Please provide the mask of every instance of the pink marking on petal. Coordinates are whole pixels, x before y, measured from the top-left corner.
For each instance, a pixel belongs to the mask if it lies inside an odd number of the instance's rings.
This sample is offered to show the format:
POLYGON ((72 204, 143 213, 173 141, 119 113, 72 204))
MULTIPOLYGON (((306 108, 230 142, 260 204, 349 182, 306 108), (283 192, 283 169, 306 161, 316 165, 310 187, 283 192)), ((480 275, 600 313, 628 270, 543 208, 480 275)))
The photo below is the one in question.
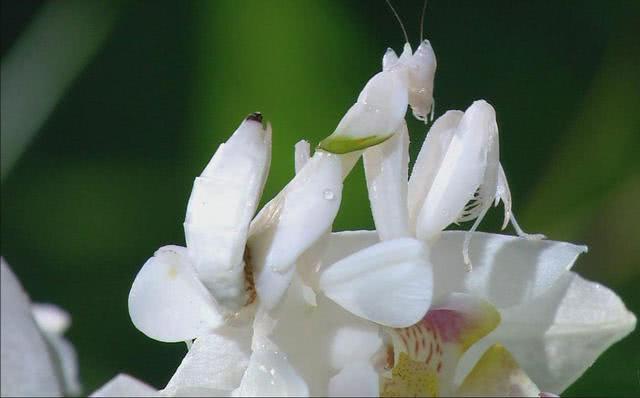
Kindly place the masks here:
POLYGON ((424 322, 433 326, 435 332, 441 336, 444 342, 455 342, 459 341, 461 332, 467 325, 467 323, 463 316, 458 312, 446 309, 440 309, 428 312, 423 321, 424 322))

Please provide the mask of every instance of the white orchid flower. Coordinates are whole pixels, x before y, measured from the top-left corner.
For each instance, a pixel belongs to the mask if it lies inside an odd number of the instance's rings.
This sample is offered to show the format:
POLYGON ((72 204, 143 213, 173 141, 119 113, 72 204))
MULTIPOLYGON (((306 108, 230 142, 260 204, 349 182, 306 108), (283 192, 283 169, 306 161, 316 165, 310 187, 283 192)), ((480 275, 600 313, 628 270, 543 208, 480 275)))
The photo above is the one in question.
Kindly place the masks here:
POLYGON ((425 39, 413 54, 410 44, 406 43, 400 58, 389 48, 383 58, 383 70, 375 75, 368 81, 358 97, 356 102, 345 114, 332 134, 319 143, 319 148, 335 153, 346 153, 364 149, 383 142, 389 138, 400 128, 406 114, 407 106, 411 106, 414 115, 417 119, 426 121, 427 115, 433 108, 433 85, 436 67, 436 57, 429 41, 425 39))
POLYGON ((70 324, 70 316, 60 308, 50 304, 32 304, 24 289, 3 258, 1 262, 1 351, 1 381, 0 396, 51 396, 78 395, 80 391, 76 354, 72 345, 62 336, 70 324))
POLYGON ((271 141, 271 127, 263 127, 261 114, 251 114, 240 126, 229 140, 219 148, 201 175, 196 179, 187 210, 185 229, 187 247, 167 246, 160 249, 144 265, 134 280, 129 297, 129 311, 134 325, 149 337, 166 342, 190 341, 230 322, 240 310, 253 302, 257 291, 261 304, 270 307, 276 305, 289 283, 296 258, 330 228, 339 206, 342 187, 342 163, 338 156, 320 151, 316 152, 296 177, 252 220, 264 183, 269 166, 271 141))
MULTIPOLYGON (((403 127, 393 138, 364 152, 364 165, 376 231, 333 235, 330 242, 340 241, 340 247, 352 245, 361 247, 400 236, 416 236, 426 241, 430 248, 430 260, 434 268, 434 302, 439 302, 453 293, 462 293, 486 300, 502 314, 504 322, 472 350, 473 358, 464 362, 457 379, 444 394, 460 393, 478 395, 490 393, 470 390, 470 381, 460 390, 455 390, 481 354, 493 344, 501 344, 513 353, 513 357, 503 348, 490 348, 487 355, 508 358, 507 363, 518 363, 543 391, 562 392, 609 346, 630 332, 635 324, 635 318, 613 293, 598 285, 584 281, 569 271, 579 254, 588 248, 567 243, 473 232, 491 203, 501 200, 505 203, 505 223, 511 218, 518 234, 523 234, 512 215, 510 194, 504 173, 498 161, 498 140, 494 109, 482 100, 473 104, 466 112, 450 111, 436 121, 427 136, 407 185, 408 135, 403 127), (449 224, 461 219, 467 220, 479 217, 471 232, 441 231, 449 224), (474 262, 473 272, 465 272, 464 265, 474 262), (577 348, 571 346, 570 341, 585 342, 577 348), (598 303, 587 300, 587 296, 598 297, 598 303), (570 289, 567 281, 574 281, 570 289)), ((535 395, 541 390, 526 389, 535 395)), ((496 390, 497 395, 507 394, 496 390)))
MULTIPOLYGON (((466 233, 462 231, 446 231, 430 248, 430 259, 434 269, 434 305, 424 319, 429 319, 431 312, 450 308, 453 304, 442 305, 455 298, 491 311, 484 312, 499 320, 457 355, 462 358, 459 365, 451 365, 455 372, 438 381, 440 395, 455 394, 476 396, 487 395, 507 396, 505 377, 512 375, 521 389, 519 394, 536 396, 541 391, 560 393, 580 376, 608 347, 628 334, 635 326, 635 318, 614 293, 598 284, 585 281, 570 270, 578 255, 586 251, 586 247, 548 240, 529 240, 511 236, 475 232, 469 252, 475 268, 472 272, 465 272, 460 249, 464 243, 466 233), (501 370, 494 367, 496 363, 509 364, 501 370), (499 377, 490 376, 492 368, 499 377), (484 353, 486 358, 477 361, 484 353)), ((379 237, 377 231, 348 231, 330 234, 325 251, 336 257, 377 244, 379 237)), ((394 349, 411 352, 407 347, 417 343, 413 341, 406 347, 398 346, 394 349)), ((411 365, 405 362, 397 372, 409 372, 402 367, 411 365)), ((410 357, 411 361, 426 360, 420 356, 410 357)), ((397 329, 387 329, 392 337, 397 329)), ((409 328, 420 329, 420 323, 409 328)), ((434 337, 424 336, 427 342, 434 337)), ((423 353, 427 343, 422 342, 423 353)), ((419 373, 414 380, 421 380, 419 373)), ((410 394, 403 390, 402 395, 410 394)))

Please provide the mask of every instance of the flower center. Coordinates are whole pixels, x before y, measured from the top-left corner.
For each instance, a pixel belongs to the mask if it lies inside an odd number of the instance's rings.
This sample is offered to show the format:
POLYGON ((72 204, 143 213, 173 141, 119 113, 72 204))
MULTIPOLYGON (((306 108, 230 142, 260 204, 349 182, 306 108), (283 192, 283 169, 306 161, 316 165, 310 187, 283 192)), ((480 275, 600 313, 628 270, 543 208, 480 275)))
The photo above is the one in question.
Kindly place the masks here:
POLYGON ((426 322, 421 322, 410 327, 399 329, 391 329, 387 331, 391 339, 391 343, 387 345, 387 361, 386 368, 392 370, 383 375, 381 382, 381 396, 385 397, 408 396, 420 396, 435 397, 439 395, 440 389, 439 383, 443 365, 443 347, 442 338, 435 327, 426 322))

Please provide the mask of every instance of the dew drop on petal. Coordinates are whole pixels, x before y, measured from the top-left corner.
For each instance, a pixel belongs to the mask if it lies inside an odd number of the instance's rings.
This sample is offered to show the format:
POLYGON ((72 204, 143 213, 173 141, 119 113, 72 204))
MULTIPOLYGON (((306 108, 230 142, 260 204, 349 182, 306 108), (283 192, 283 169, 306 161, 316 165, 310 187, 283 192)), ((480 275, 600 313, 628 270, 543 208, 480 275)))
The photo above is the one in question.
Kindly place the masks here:
POLYGON ((333 200, 335 197, 335 195, 333 191, 329 189, 325 189, 327 190, 324 190, 323 195, 324 199, 329 200, 333 200))

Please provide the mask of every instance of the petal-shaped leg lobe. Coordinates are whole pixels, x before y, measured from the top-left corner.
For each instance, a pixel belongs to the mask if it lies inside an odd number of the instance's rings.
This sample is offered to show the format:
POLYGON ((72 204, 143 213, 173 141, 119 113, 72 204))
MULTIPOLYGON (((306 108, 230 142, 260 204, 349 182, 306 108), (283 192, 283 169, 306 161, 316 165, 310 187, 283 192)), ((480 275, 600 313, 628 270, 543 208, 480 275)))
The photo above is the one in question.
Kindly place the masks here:
POLYGON ((233 311, 242 307, 245 303, 243 277, 243 256, 250 223, 255 213, 264 185, 269 168, 271 145, 271 133, 270 126, 265 129, 259 121, 249 117, 241 124, 228 141, 220 146, 200 176, 196 178, 189 201, 184 225, 186 242, 190 258, 202 281, 221 304, 233 311))
POLYGON ((133 323, 141 332, 154 339, 166 342, 179 342, 193 339, 223 324, 224 320, 215 301, 198 277, 190 261, 185 248, 177 246, 165 246, 157 251, 143 266, 134 280, 128 299, 129 313, 133 323))
POLYGON ((356 315, 383 325, 393 327, 402 327, 412 325, 423 317, 431 304, 432 281, 431 267, 428 261, 428 252, 425 245, 415 239, 402 238, 379 243, 349 256, 324 269, 319 282, 320 289, 331 299, 356 315))
POLYGON ((409 237, 407 202, 409 137, 406 125, 403 121, 400 131, 396 132, 393 137, 381 144, 367 149, 364 153, 363 158, 369 198, 374 221, 381 240, 409 237))

